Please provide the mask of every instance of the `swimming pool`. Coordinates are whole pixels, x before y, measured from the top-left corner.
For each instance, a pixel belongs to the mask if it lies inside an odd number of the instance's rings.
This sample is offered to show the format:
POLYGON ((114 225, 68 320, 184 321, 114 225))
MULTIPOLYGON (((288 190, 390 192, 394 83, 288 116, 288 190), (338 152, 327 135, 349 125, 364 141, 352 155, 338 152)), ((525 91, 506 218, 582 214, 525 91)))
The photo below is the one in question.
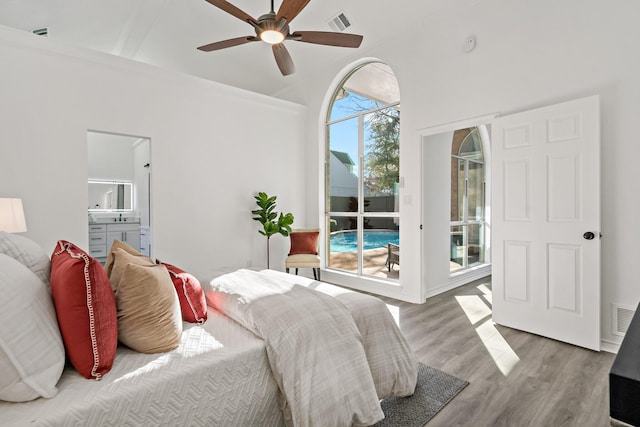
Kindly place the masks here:
MULTIPOLYGON (((366 250, 386 247, 388 242, 399 245, 399 231, 389 230, 364 230, 364 234, 363 249, 366 250)), ((330 237, 330 252, 357 252, 357 231, 351 231, 333 232, 330 237)))

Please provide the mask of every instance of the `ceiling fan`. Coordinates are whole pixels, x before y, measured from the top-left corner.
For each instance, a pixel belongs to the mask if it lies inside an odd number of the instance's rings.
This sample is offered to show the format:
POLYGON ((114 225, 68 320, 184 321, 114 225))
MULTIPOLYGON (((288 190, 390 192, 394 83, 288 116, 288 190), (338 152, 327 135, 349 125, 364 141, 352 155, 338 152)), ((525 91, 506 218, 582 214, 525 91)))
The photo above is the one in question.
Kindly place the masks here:
POLYGON ((358 48, 364 36, 354 34, 314 31, 298 31, 291 33, 288 25, 304 8, 311 0, 284 0, 276 14, 274 10, 274 0, 271 0, 271 10, 256 20, 245 12, 225 0, 206 0, 206 1, 241 20, 247 22, 254 28, 256 35, 240 37, 212 43, 198 47, 198 50, 209 52, 256 41, 263 41, 272 45, 272 50, 277 64, 282 74, 286 76, 295 73, 295 68, 290 55, 283 42, 289 40, 332 46, 358 48))

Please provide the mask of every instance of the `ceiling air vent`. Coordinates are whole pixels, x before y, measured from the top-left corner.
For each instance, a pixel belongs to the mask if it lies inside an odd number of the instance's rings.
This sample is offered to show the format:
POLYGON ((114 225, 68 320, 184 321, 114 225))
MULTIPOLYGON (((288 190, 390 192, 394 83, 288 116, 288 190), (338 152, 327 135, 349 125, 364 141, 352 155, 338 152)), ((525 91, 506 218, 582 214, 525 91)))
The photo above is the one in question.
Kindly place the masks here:
POLYGON ((47 37, 48 35, 48 28, 46 27, 42 28, 40 28, 32 30, 32 33, 37 35, 47 37))
POLYGON ((328 22, 330 27, 335 31, 343 31, 351 25, 350 21, 349 20, 344 13, 345 12, 340 12, 338 15, 333 18, 328 22))

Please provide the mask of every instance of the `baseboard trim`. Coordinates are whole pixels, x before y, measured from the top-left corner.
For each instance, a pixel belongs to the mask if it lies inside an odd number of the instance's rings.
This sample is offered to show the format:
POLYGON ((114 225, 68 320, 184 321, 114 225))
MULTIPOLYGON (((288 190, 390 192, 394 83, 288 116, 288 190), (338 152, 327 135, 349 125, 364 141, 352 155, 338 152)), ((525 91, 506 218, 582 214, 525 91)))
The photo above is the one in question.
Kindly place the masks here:
POLYGON ((620 348, 621 344, 621 343, 611 341, 607 340, 601 340, 601 351, 605 351, 610 353, 617 354, 620 348))
POLYGON ((486 264, 473 269, 466 270, 458 274, 451 275, 446 285, 435 288, 426 290, 424 297, 426 299, 435 296, 471 282, 482 279, 491 275, 491 264, 486 264))
POLYGON ((459 273, 454 273, 450 275, 449 280, 449 284, 456 286, 464 285, 473 281, 478 280, 491 275, 491 264, 485 264, 476 267, 465 270, 459 273))
POLYGON ((449 283, 445 285, 434 289, 431 289, 427 290, 424 296, 425 300, 443 293, 456 288, 463 285, 463 283, 460 284, 456 283, 449 283))

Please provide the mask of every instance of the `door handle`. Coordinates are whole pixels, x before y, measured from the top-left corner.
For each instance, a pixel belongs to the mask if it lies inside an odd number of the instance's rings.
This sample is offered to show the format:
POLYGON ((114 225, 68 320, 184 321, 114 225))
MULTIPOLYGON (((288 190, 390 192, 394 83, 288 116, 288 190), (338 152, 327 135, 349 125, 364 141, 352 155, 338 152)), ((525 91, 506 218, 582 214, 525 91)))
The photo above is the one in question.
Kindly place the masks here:
POLYGON ((588 231, 583 234, 583 238, 587 240, 593 240, 595 238, 595 234, 592 232, 588 231))

